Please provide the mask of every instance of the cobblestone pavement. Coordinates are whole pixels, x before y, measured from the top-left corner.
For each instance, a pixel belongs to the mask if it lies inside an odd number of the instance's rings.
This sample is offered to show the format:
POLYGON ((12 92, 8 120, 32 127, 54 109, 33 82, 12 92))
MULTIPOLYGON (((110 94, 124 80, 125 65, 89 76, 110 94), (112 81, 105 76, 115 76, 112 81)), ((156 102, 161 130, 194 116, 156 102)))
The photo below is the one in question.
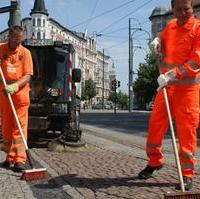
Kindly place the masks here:
MULTIPOLYGON (((174 163, 174 159, 168 143, 166 150, 166 163, 163 169, 159 171, 151 178, 147 180, 141 180, 136 177, 138 173, 147 163, 145 154, 143 149, 144 143, 144 137, 132 136, 131 139, 122 134, 112 139, 112 134, 108 138, 104 135, 99 137, 94 131, 104 131, 101 129, 87 129, 88 127, 83 130, 83 139, 87 142, 87 147, 78 149, 66 148, 66 152, 59 152, 51 151, 46 148, 35 148, 31 149, 33 158, 48 170, 49 175, 48 179, 28 183, 20 180, 20 174, 15 173, 11 170, 0 168, 0 199, 49 199, 53 198, 66 199, 139 199, 146 198, 150 199, 163 198, 164 193, 169 192, 174 193, 178 192, 173 188, 178 182, 176 170, 174 163)), ((194 180, 194 191, 200 192, 200 175, 198 174, 194 180)), ((0 163, 5 159, 3 152, 0 152, 0 163)), ((200 166, 199 164, 196 171, 200 171, 200 166)), ((200 155, 198 150, 198 162, 200 155)), ((104 129, 105 135, 107 133, 104 129)))
MULTIPOLYGON (((138 172, 147 164, 144 152, 141 148, 135 147, 130 147, 89 134, 85 131, 83 136, 88 144, 87 147, 77 151, 73 151, 69 150, 64 153, 48 151, 48 149, 33 149, 37 156, 39 157, 55 171, 54 177, 48 180, 47 184, 51 184, 52 181, 60 181, 58 186, 63 187, 70 185, 79 196, 74 198, 81 199, 81 198, 90 199, 137 199, 146 198, 150 199, 163 198, 164 193, 169 192, 174 193, 178 192, 173 188, 178 182, 176 170, 171 160, 173 159, 173 155, 168 155, 167 162, 162 170, 155 173, 154 177, 147 180, 141 180, 137 178, 138 172)), ((199 173, 194 180, 194 191, 200 191, 200 187, 199 183, 200 179, 199 173)))
MULTIPOLYGON (((69 190, 65 190, 62 186, 58 185, 60 181, 51 180, 51 184, 47 180, 54 176, 54 174, 49 167, 48 170, 49 174, 48 179, 38 180, 28 182, 20 180, 20 178, 22 174, 20 173, 16 173, 12 171, 12 168, 8 169, 2 168, 0 166, 0 199, 52 199, 56 198, 63 199, 71 199, 72 197, 71 198, 67 192, 69 190)), ((34 161, 34 164, 35 168, 41 168, 41 164, 37 163, 42 161, 40 158, 34 157, 37 161, 34 161)), ((0 162, 3 162, 5 159, 5 153, 2 151, 0 151, 0 162)), ((31 168, 27 164, 27 169, 31 168)), ((34 156, 34 154, 31 150, 32 156, 34 156)), ((45 167, 49 165, 44 165, 45 167)), ((1 144, 1 139, 0 142, 1 144)))
MULTIPOLYGON (((20 178, 21 174, 19 173, 15 173, 11 170, 0 168, 0 199, 35 199, 35 198, 30 188, 26 182, 25 181, 21 181, 20 178)), ((0 162, 4 161, 5 157, 3 152, 0 151, 0 162)))

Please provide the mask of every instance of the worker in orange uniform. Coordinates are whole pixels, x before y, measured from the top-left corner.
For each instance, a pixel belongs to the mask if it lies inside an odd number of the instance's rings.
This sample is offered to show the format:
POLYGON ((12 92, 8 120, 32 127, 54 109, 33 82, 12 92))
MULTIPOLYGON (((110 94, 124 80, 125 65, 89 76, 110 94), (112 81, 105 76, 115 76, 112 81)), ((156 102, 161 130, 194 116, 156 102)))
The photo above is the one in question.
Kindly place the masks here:
POLYGON ((7 94, 10 93, 24 134, 24 135, 27 140, 28 111, 30 102, 29 97, 29 82, 33 73, 33 69, 32 58, 29 50, 23 47, 21 43, 23 36, 23 31, 22 27, 17 26, 10 27, 8 37, 8 42, 0 45, 0 56, 1 66, 8 86, 4 88, 1 78, 0 80, 0 105, 2 121, 2 128, 4 148, 6 155, 6 160, 0 165, 7 168, 13 165, 13 171, 20 172, 25 169, 26 156, 25 147, 21 135, 19 131, 8 99, 7 94))
MULTIPOLYGON (((162 168, 164 160, 164 157, 161 151, 162 141, 168 127, 168 118, 163 93, 161 88, 166 87, 169 100, 170 110, 176 126, 177 135, 179 140, 179 154, 182 173, 186 191, 192 189, 192 180, 195 174, 194 168, 196 163, 195 154, 197 146, 197 131, 199 120, 199 87, 200 79, 199 75, 200 69, 200 21, 195 18, 193 12, 193 0, 172 0, 171 3, 172 9, 175 19, 172 19, 166 26, 160 34, 158 38, 154 39, 152 44, 155 52, 158 53, 161 49, 162 59, 159 67, 161 74, 158 78, 159 90, 156 96, 152 113, 149 121, 148 132, 146 147, 146 152, 149 159, 146 167, 139 173, 139 178, 146 179, 152 176, 153 172, 162 168)), ((180 189, 180 184, 175 188, 180 189)))

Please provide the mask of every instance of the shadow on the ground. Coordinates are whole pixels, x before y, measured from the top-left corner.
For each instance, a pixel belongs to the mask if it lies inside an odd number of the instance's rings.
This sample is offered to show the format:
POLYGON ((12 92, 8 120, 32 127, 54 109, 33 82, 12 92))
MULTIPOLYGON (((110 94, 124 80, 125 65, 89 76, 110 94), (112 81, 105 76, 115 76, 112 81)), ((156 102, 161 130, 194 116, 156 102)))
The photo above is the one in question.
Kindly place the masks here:
POLYGON ((29 135, 28 144, 29 148, 47 148, 50 141, 51 141, 57 138, 60 134, 45 132, 34 133, 30 132, 29 135))
POLYGON ((141 180, 136 177, 107 178, 87 178, 79 177, 75 175, 72 175, 68 174, 70 175, 65 175, 50 179, 47 184, 40 184, 34 185, 38 187, 36 188, 46 189, 51 187, 55 182, 59 182, 59 185, 56 186, 62 187, 64 185, 70 185, 73 187, 82 188, 86 188, 94 190, 96 189, 107 188, 114 186, 121 187, 121 186, 134 187, 172 187, 178 184, 174 183, 164 182, 146 182, 141 180))

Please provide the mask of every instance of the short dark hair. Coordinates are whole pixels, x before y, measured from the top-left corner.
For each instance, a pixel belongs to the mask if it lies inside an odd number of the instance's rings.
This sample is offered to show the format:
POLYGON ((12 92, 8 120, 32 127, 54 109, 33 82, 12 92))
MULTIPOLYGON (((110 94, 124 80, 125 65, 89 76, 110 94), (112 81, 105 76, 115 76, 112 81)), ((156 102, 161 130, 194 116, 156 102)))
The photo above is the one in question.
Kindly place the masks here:
MULTIPOLYGON (((176 0, 171 0, 171 7, 173 8, 176 0)), ((193 6, 193 0, 187 0, 192 2, 191 3, 193 6)))
POLYGON ((11 26, 9 29, 9 33, 18 32, 23 32, 24 30, 22 29, 24 28, 18 25, 13 25, 15 26, 11 26))

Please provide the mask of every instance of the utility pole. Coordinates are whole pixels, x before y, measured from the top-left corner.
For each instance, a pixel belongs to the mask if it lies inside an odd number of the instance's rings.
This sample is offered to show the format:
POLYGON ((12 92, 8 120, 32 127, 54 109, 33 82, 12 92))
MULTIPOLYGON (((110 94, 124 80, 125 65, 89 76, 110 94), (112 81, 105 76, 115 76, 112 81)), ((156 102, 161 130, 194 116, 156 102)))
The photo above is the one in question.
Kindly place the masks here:
POLYGON ((104 89, 105 91, 104 84, 105 79, 104 75, 105 63, 105 59, 104 48, 103 51, 103 62, 102 75, 102 107, 104 110, 104 89))
POLYGON ((10 6, 2 7, 0 9, 0 13, 4 13, 8 12, 10 13, 9 16, 8 26, 10 27, 11 26, 17 25, 21 26, 21 19, 20 4, 20 0, 11 0, 10 2, 10 6))
POLYGON ((129 92, 129 112, 131 112, 133 104, 133 90, 132 86, 133 80, 133 40, 131 34, 131 20, 129 17, 129 79, 128 86, 129 90, 128 88, 129 92))
POLYGON ((115 78, 114 87, 114 95, 115 93, 114 97, 115 95, 114 102, 114 114, 116 114, 117 102, 117 81, 115 78))
POLYGON ((20 4, 20 0, 11 0, 11 8, 12 8, 10 12, 10 16, 9 18, 8 25, 9 27, 12 26, 16 25, 21 26, 21 17, 20 4))

